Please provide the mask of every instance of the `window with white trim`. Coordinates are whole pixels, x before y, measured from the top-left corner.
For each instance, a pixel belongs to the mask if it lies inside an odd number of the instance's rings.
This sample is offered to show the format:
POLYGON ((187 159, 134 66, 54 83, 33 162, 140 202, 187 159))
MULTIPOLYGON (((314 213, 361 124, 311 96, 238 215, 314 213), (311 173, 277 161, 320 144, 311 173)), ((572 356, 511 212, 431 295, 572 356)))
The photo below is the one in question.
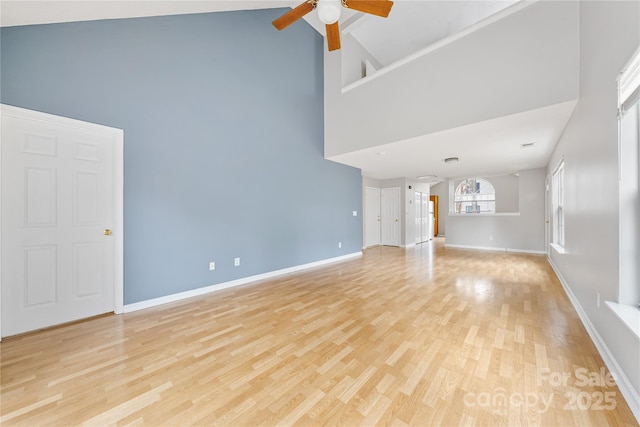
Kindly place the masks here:
POLYGON ((553 172, 552 179, 552 197, 553 217, 552 221, 553 225, 553 238, 552 242, 557 245, 563 247, 565 246, 565 220, 564 197, 564 161, 563 159, 553 172))
POLYGON ((454 195, 454 212, 458 214, 487 213, 495 213, 495 187, 488 181, 481 178, 469 178, 462 181, 456 188, 454 195))
POLYGON ((618 83, 619 154, 619 297, 619 303, 636 307, 640 307, 640 266, 638 262, 640 255, 640 175, 639 171, 640 161, 640 50, 639 48, 619 76, 618 83))

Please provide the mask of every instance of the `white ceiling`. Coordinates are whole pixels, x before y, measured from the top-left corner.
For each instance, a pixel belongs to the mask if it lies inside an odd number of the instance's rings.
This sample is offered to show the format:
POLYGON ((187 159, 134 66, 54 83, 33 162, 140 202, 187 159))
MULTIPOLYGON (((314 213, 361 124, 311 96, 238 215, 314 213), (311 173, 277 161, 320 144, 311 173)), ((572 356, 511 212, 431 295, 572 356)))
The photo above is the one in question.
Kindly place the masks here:
POLYGON ((415 179, 420 176, 433 175, 423 181, 431 183, 441 181, 445 178, 469 176, 487 176, 514 173, 523 170, 544 167, 548 161, 558 139, 575 107, 576 100, 444 131, 331 157, 331 160, 361 168, 364 176, 377 179, 390 179, 400 177, 415 179), (446 164, 443 160, 449 157, 459 157, 459 162, 446 164), (523 148, 522 144, 534 143, 533 147, 523 148))
MULTIPOLYGON (((379 179, 387 179, 401 177, 413 178, 424 175, 436 175, 440 178, 470 175, 492 175, 545 166, 555 145, 573 110, 575 101, 536 110, 380 146, 337 156, 330 159, 361 168, 364 175, 379 179), (451 156, 461 157, 458 164, 444 164, 443 159, 451 156), (520 144, 536 142, 533 148, 522 149, 520 144)), ((340 20, 342 31, 350 33, 384 67, 435 42, 462 30, 513 4, 517 0, 462 0, 458 1, 436 0, 396 0, 390 15, 385 19, 344 10, 340 20)), ((302 1, 274 0, 185 0, 176 1, 148 0, 0 0, 0 25, 8 26, 148 16, 152 16, 295 6, 302 1)), ((307 22, 318 31, 323 32, 323 26, 312 12, 306 18, 307 22)))
POLYGON ((446 37, 459 32, 517 2, 517 0, 476 0, 436 1, 396 0, 389 18, 384 19, 371 15, 362 15, 361 19, 348 26, 346 30, 383 66, 387 66, 446 37))
POLYGON ((277 0, 112 0, 0 0, 0 26, 11 26, 107 19, 199 13, 223 11, 272 8, 295 5, 296 1, 277 0))

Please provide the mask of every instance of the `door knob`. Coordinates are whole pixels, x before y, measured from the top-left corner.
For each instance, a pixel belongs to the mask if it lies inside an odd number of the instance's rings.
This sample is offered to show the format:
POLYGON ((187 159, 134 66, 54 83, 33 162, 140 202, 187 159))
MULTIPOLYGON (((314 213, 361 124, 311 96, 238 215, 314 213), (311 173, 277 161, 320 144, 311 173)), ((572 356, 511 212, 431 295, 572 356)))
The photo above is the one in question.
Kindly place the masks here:
POLYGON ((109 229, 105 229, 103 233, 106 236, 108 236, 112 234, 112 231, 109 229))

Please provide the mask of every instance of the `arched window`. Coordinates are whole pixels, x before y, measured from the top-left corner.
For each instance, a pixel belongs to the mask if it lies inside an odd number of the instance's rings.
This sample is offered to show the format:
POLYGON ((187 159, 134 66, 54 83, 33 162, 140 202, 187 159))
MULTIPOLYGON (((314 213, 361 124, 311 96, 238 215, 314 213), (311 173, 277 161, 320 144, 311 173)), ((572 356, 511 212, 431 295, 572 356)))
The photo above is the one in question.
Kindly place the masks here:
POLYGON ((461 214, 478 213, 495 213, 495 190, 492 184, 487 180, 480 178, 469 178, 462 181, 457 187, 454 194, 454 201, 455 213, 461 214))

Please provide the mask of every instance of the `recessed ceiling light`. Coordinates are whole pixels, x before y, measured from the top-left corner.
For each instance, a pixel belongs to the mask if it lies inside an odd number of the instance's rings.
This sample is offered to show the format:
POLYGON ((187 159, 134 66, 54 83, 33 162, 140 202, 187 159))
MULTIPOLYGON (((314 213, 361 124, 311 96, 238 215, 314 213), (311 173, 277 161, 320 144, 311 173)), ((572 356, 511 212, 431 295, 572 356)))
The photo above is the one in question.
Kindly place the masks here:
POLYGON ((379 155, 384 155, 388 154, 384 151, 380 151, 376 153, 379 155))
POLYGON ((448 157, 450 158, 445 158, 444 161, 446 163, 452 163, 460 161, 458 157, 448 157))
POLYGON ((525 143, 521 144, 521 148, 529 148, 534 146, 535 144, 535 142, 531 142, 529 143, 525 143))
POLYGON ((433 179, 438 178, 434 175, 423 175, 425 176, 421 176, 415 177, 418 179, 433 179))

